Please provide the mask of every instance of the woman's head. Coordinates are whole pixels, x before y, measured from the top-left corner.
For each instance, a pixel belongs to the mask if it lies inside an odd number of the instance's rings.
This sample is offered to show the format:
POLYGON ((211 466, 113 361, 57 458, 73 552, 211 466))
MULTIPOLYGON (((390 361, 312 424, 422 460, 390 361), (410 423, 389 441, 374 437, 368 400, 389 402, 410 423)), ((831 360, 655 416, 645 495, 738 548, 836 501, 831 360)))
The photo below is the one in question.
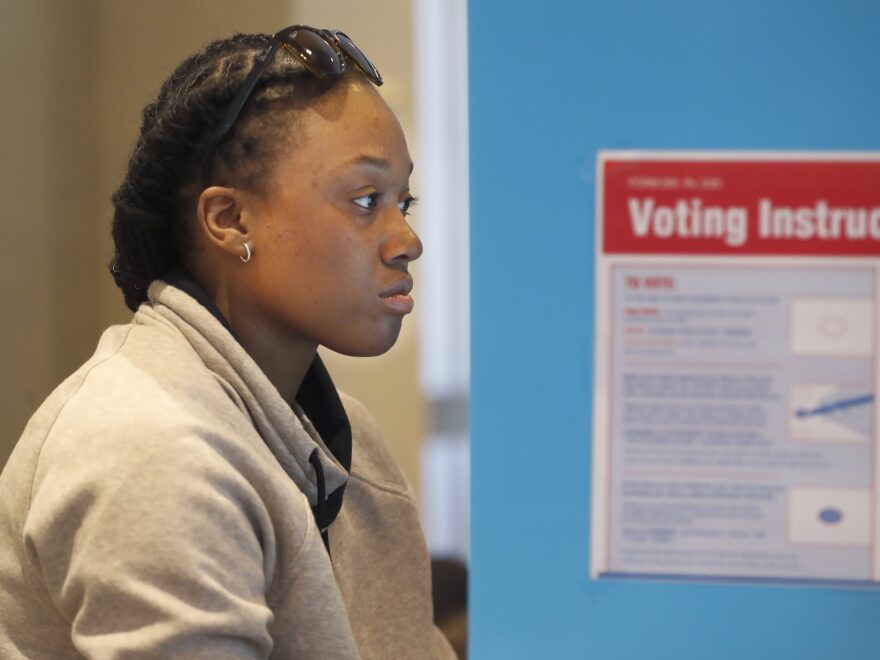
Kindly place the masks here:
POLYGON ((421 253, 421 245, 403 218, 408 203, 411 162, 399 124, 368 80, 350 65, 346 74, 327 81, 308 71, 297 58, 282 50, 275 54, 228 134, 216 146, 211 144, 233 98, 270 39, 262 35, 239 35, 213 44, 183 62, 162 87, 158 99, 144 110, 141 133, 124 182, 115 195, 113 275, 131 309, 145 300, 147 285, 177 264, 188 267, 223 304, 225 313, 265 325, 259 332, 286 333, 348 353, 373 354, 387 350, 396 338, 409 299, 379 295, 408 286, 407 264, 421 253), (252 250, 255 257, 247 264, 238 259, 252 250))

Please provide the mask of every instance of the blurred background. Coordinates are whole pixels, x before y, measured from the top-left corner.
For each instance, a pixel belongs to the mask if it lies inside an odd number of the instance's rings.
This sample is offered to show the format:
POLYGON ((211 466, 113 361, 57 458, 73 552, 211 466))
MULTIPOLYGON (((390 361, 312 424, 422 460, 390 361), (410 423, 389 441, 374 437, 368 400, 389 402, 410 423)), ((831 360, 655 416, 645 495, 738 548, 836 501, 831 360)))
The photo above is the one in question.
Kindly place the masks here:
POLYGON ((141 2, 117 0, 3 0, 0 28, 0 72, 4 93, 0 108, 0 156, 5 244, 0 262, 3 310, 0 332, 0 468, 4 464, 28 418, 51 390, 90 356, 104 327, 126 322, 131 316, 106 269, 112 253, 110 235, 111 195, 119 183, 138 131, 141 109, 154 98, 162 82, 183 58, 212 40, 238 32, 271 32, 298 23, 346 30, 377 65, 387 81, 381 91, 402 122, 416 166, 412 190, 421 198, 413 221, 426 246, 425 256, 415 266, 417 308, 392 352, 374 359, 355 359, 324 353, 337 386, 362 399, 379 419, 420 499, 429 544, 435 556, 465 561, 468 547, 468 314, 466 25, 464 0, 383 0, 377 3, 354 0, 265 0, 245 3, 228 0, 160 0, 141 2))

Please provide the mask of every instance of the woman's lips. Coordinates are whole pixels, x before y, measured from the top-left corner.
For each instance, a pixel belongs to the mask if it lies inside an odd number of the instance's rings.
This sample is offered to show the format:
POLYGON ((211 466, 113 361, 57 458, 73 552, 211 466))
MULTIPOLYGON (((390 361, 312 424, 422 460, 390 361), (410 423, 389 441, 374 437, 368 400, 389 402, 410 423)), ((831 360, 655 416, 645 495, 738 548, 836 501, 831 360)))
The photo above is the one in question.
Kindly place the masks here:
POLYGON ((414 301, 411 296, 404 294, 393 294, 393 295, 381 297, 382 301, 388 306, 395 310, 405 314, 410 313, 413 309, 414 305, 414 301))
POLYGON ((409 294, 413 286, 413 280, 408 276, 397 281, 382 291, 379 295, 384 304, 398 312, 405 314, 409 313, 413 310, 414 302, 412 298, 409 294))

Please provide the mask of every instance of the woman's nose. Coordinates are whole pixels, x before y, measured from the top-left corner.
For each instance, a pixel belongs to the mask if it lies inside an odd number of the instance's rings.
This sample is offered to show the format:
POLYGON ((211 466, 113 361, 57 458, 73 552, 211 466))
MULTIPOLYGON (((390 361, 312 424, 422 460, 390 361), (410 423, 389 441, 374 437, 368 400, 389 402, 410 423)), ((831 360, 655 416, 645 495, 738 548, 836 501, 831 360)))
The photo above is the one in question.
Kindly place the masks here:
POLYGON ((421 256, 423 249, 422 242, 405 218, 400 218, 393 224, 393 229, 386 238, 382 246, 382 261, 389 265, 405 265, 421 256))

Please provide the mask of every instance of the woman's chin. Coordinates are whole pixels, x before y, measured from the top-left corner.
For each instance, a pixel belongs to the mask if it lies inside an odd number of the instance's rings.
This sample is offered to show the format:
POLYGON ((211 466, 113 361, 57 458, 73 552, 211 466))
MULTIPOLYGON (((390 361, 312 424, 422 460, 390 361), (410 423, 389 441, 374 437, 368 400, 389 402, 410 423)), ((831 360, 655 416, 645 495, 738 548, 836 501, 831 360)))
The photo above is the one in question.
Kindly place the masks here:
POLYGON ((374 357, 384 354, 394 346, 400 334, 401 324, 397 323, 394 328, 386 328, 384 332, 364 335, 335 342, 329 342, 321 344, 326 348, 340 354, 352 357, 374 357))

